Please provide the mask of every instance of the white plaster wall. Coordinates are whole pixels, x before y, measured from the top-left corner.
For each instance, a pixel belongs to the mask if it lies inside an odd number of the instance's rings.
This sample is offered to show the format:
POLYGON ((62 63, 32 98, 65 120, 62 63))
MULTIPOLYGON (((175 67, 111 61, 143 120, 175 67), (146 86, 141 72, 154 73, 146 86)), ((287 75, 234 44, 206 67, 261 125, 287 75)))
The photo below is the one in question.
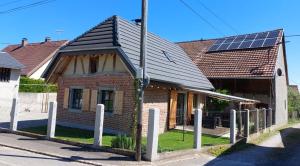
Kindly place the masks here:
POLYGON ((282 44, 281 43, 279 48, 278 55, 278 56, 276 64, 275 75, 275 92, 276 96, 275 98, 276 102, 275 107, 275 122, 276 126, 278 124, 287 123, 288 119, 288 94, 287 87, 288 89, 287 80, 287 74, 285 68, 285 62, 282 44), (283 74, 282 76, 278 76, 277 73, 277 69, 279 68, 281 69, 283 74))
POLYGON ((41 77, 43 73, 49 64, 51 60, 51 59, 48 61, 36 71, 30 76, 30 78, 37 79, 43 79, 41 77))
POLYGON ((11 110, 12 102, 13 98, 17 96, 18 94, 19 84, 20 74, 20 70, 16 70, 12 69, 11 72, 10 81, 8 82, 0 82, 0 111, 4 112, 9 111, 11 110))

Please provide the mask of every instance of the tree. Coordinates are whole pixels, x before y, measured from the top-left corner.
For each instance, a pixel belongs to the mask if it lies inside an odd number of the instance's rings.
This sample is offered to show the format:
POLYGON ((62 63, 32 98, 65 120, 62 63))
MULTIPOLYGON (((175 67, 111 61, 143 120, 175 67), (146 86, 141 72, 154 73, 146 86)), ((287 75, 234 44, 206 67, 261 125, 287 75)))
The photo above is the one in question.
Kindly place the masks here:
POLYGON ((289 87, 288 90, 288 111, 291 112, 296 111, 300 111, 300 96, 299 92, 296 91, 289 87))

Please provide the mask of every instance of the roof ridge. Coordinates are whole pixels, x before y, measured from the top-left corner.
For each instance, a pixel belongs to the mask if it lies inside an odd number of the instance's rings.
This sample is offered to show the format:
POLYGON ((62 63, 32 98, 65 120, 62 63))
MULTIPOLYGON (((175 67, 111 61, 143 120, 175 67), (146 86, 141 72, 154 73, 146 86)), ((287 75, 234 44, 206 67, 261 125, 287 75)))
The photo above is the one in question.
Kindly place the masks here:
MULTIPOLYGON (((39 45, 45 43, 47 43, 43 41, 41 42, 35 42, 29 43, 25 46, 32 45, 39 45)), ((60 40, 48 41, 48 43, 53 43, 56 42, 54 43, 60 42, 64 42, 64 43, 68 41, 67 39, 63 40, 60 40)), ((3 50, 8 47, 16 46, 20 46, 22 44, 10 44, 6 46, 3 50)))
POLYGON ((281 32, 285 30, 282 28, 278 28, 276 29, 270 30, 257 32, 247 33, 235 35, 231 35, 222 37, 215 38, 201 39, 192 40, 182 41, 176 42, 174 42, 179 44, 180 43, 198 42, 205 41, 219 40, 218 39, 233 37, 236 36, 244 35, 247 35, 259 33, 268 32, 279 30, 280 30, 281 32))

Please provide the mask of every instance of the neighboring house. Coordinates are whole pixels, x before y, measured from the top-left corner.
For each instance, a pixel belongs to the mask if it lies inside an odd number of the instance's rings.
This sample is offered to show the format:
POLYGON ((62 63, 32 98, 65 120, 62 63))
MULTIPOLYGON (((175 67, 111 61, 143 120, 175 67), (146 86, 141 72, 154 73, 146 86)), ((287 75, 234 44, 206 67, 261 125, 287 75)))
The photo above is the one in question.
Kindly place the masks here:
POLYGON ((20 44, 12 45, 10 45, 3 49, 3 51, 8 53, 24 65, 26 67, 22 69, 21 74, 22 76, 26 76, 35 79, 40 79, 42 74, 58 49, 67 43, 67 40, 55 41, 53 41, 48 37, 47 36, 43 42, 35 43, 28 43, 28 40, 25 38, 23 38, 20 44))
POLYGON ((190 56, 193 61, 210 81, 216 89, 227 89, 233 95, 258 100, 262 102, 258 107, 271 107, 275 113, 274 119, 276 124, 286 123, 288 118, 287 107, 287 98, 288 76, 286 55, 284 34, 282 29, 279 30, 235 36, 209 40, 201 40, 182 42, 178 43, 185 51, 190 56))
POLYGON ((18 95, 19 86, 19 82, 21 70, 24 66, 6 52, 0 52, 0 103, 0 111, 10 111, 11 109, 13 98, 16 98, 18 95))
POLYGON ((289 85, 290 89, 295 92, 299 94, 299 92, 300 94, 299 89, 297 85, 289 85))
MULTIPOLYGON (((47 82, 58 83, 58 105, 57 120, 58 124, 76 127, 80 128, 93 129, 95 116, 96 104, 101 103, 105 105, 105 114, 104 127, 106 132, 120 133, 130 133, 133 122, 133 117, 135 108, 136 94, 135 78, 139 68, 140 44, 140 25, 129 22, 117 16, 113 16, 83 34, 60 49, 43 75, 47 82)), ((147 68, 147 73, 150 78, 150 84, 145 90, 143 122, 143 133, 147 132, 148 116, 148 109, 155 107, 160 109, 160 133, 183 123, 183 114, 187 109, 187 114, 190 121, 191 113, 193 108, 199 108, 203 102, 204 97, 197 90, 209 91, 214 89, 208 80, 191 60, 179 45, 163 39, 156 35, 148 32, 148 40, 147 47, 148 51, 146 64, 147 68)))

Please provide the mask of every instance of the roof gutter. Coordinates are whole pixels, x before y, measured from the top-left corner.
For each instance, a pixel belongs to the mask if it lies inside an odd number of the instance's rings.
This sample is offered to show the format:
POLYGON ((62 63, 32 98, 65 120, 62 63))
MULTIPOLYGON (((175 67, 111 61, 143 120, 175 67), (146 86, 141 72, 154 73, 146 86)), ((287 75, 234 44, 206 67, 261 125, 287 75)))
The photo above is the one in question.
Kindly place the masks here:
POLYGON ((250 103, 254 104, 256 103, 260 103, 260 101, 251 99, 244 98, 230 95, 227 95, 211 91, 206 90, 190 89, 186 89, 197 93, 199 93, 204 94, 210 97, 222 100, 238 102, 245 103, 250 103))

